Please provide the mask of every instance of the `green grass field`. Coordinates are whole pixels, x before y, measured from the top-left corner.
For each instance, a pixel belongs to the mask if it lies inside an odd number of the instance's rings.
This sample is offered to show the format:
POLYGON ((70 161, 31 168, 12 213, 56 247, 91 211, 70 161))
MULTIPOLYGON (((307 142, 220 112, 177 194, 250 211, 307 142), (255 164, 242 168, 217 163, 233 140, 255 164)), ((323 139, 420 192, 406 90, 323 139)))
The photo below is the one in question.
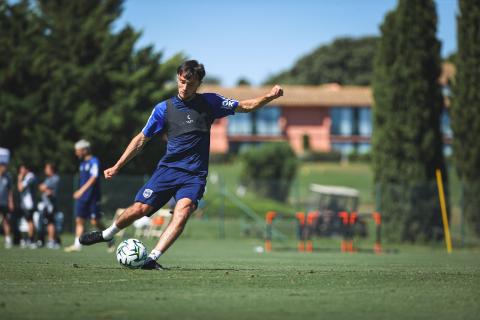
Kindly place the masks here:
MULTIPOLYGON (((345 254, 334 252, 298 253, 291 251, 258 254, 253 249, 262 243, 258 240, 230 237, 225 240, 214 239, 215 235, 207 235, 209 229, 199 230, 202 224, 193 221, 186 233, 160 261, 172 269, 168 271, 146 271, 125 269, 118 265, 113 254, 107 253, 104 244, 87 248, 79 253, 68 253, 43 249, 36 250, 0 249, 0 314, 2 319, 252 319, 441 319, 478 319, 480 288, 480 251, 457 251, 449 256, 440 248, 414 247, 401 247, 399 253, 376 256, 368 253, 345 254)), ((153 241, 145 241, 148 247, 152 247, 153 241)))

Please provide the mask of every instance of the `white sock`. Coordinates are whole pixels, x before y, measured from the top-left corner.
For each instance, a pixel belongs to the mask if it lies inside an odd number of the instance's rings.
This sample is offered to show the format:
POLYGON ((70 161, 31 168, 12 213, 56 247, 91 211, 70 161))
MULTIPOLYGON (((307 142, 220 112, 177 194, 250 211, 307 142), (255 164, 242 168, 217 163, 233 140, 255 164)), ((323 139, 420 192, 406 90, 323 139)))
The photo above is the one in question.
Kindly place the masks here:
POLYGON ((111 240, 115 234, 119 232, 120 230, 116 225, 114 222, 113 224, 102 232, 102 237, 106 240, 111 240))
POLYGON ((149 257, 153 259, 153 260, 157 260, 162 254, 162 252, 158 250, 154 250, 156 249, 152 250, 150 254, 149 253, 149 257))
POLYGON ((11 236, 5 236, 5 242, 8 244, 12 244, 12 240, 11 236))
POLYGON ((81 245, 79 241, 79 237, 76 237, 75 239, 74 246, 79 247, 81 247, 81 245))

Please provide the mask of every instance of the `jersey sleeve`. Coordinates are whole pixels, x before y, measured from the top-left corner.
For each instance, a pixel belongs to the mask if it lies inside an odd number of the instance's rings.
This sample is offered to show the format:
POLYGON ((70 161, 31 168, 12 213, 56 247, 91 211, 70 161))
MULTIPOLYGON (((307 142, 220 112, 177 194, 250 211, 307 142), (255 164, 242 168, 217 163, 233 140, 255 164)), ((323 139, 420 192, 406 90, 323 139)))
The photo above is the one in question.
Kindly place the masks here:
POLYGON ((23 179, 22 184, 23 188, 25 188, 29 187, 34 184, 35 180, 35 176, 30 172, 24 177, 24 181, 23 179))
POLYGON ((215 93, 206 93, 202 95, 212 107, 214 118, 216 119, 235 114, 235 111, 238 106, 239 101, 232 99, 227 98, 215 93))
POLYGON ((89 173, 91 177, 95 177, 97 178, 99 174, 99 161, 97 160, 93 161, 92 160, 91 166, 89 172, 89 173))
POLYGON ((142 130, 142 132, 145 136, 150 138, 152 137, 163 129, 164 125, 166 110, 166 101, 163 101, 155 106, 149 118, 148 119, 146 124, 142 130))

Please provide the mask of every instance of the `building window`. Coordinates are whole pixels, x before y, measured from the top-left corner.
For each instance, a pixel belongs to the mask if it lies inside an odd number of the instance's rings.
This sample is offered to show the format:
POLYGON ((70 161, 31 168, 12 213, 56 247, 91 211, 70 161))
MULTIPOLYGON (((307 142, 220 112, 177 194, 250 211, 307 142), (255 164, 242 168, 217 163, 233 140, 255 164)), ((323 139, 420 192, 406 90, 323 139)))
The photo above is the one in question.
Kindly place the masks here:
POLYGON ((332 143, 332 149, 343 154, 350 154, 354 153, 363 154, 367 154, 371 151, 371 147, 370 143, 366 143, 340 142, 335 142, 337 143, 332 143))
POLYGON ((358 108, 358 134, 362 136, 371 136, 372 132, 372 121, 371 108, 367 108, 363 107, 365 108, 358 108))
POLYGON ((228 135, 253 135, 274 136, 281 135, 281 129, 279 124, 280 114, 280 108, 268 106, 257 111, 249 113, 237 113, 233 116, 229 117, 228 126, 228 135))
POLYGON ((356 145, 356 152, 359 154, 368 154, 370 152, 371 148, 371 147, 370 143, 360 143, 356 145))
POLYGON ((353 143, 349 142, 343 143, 343 142, 341 143, 332 143, 332 149, 341 153, 342 154, 350 154, 354 152, 355 151, 353 143))
POLYGON ((249 113, 237 113, 233 116, 228 117, 228 134, 231 135, 247 135, 251 134, 252 130, 252 125, 251 118, 249 113))
POLYGON ((330 109, 332 122, 331 131, 331 135, 349 136, 354 135, 367 136, 371 136, 372 132, 372 116, 370 107, 338 107, 330 109))
POLYGON ((353 135, 353 115, 352 108, 340 107, 342 108, 331 108, 331 119, 332 121, 331 132, 333 135, 353 135))
POLYGON ((256 113, 256 127, 258 135, 264 135, 273 136, 280 135, 281 133, 279 122, 280 114, 280 109, 277 107, 268 107, 260 109, 256 113))

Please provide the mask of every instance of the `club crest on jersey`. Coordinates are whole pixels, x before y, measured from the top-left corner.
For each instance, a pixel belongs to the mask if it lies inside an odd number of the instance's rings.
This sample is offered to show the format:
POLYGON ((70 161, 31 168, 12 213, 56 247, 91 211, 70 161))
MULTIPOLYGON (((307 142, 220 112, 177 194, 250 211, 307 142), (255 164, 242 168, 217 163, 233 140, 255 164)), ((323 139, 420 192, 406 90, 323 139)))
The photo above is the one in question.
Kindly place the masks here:
POLYGON ((152 195, 153 191, 154 190, 149 189, 145 189, 143 192, 143 196, 144 198, 148 198, 152 195))
POLYGON ((186 123, 189 124, 193 123, 194 122, 193 118, 192 120, 190 114, 187 114, 187 119, 186 123))

